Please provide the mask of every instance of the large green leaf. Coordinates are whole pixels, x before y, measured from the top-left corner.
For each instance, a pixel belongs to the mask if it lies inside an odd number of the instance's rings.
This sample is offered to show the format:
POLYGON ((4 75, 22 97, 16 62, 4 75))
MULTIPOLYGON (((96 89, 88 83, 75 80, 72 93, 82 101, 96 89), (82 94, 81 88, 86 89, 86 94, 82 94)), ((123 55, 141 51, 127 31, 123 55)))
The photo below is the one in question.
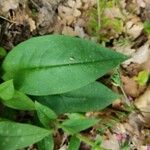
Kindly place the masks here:
POLYGON ((14 150, 23 148, 35 143, 41 140, 45 137, 49 135, 51 132, 51 131, 38 127, 31 125, 16 123, 7 121, 4 121, 0 122, 0 149, 5 150, 14 150))
POLYGON ((74 91, 59 95, 49 96, 35 97, 36 100, 45 105, 50 107, 52 109, 59 114, 61 114, 67 112, 84 112, 98 110, 102 109, 106 107, 112 103, 118 96, 105 86, 103 84, 96 82, 95 82, 86 86, 74 91))
POLYGON ((66 36, 58 35, 50 35, 46 36, 43 36, 30 39, 20 44, 13 49, 6 57, 3 64, 3 68, 6 74, 3 77, 5 80, 14 79, 15 88, 16 88, 30 95, 47 95, 64 93, 84 86, 94 81, 98 78, 103 75, 111 69, 126 59, 124 55, 103 47, 93 42, 78 38, 66 36))
POLYGON ((0 98, 3 100, 8 100, 12 98, 14 94, 14 89, 13 82, 14 81, 10 80, 5 82, 1 84, 0 85, 0 98))

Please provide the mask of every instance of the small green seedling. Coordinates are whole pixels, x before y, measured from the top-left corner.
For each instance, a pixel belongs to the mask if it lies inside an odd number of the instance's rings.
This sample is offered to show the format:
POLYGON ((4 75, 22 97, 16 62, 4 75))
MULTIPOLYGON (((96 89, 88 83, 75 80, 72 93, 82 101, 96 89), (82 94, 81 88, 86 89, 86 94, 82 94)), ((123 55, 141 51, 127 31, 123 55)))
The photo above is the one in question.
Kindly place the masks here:
POLYGON ((118 1, 116 0, 112 0, 108 1, 104 0, 97 0, 97 8, 93 8, 88 12, 89 18, 87 24, 87 30, 91 35, 96 37, 98 41, 100 41, 102 43, 108 42, 111 38, 116 36, 116 33, 119 34, 123 32, 123 20, 121 18, 117 17, 113 17, 113 18, 105 14, 105 11, 107 11, 107 9, 117 8, 115 7, 118 6, 118 1))

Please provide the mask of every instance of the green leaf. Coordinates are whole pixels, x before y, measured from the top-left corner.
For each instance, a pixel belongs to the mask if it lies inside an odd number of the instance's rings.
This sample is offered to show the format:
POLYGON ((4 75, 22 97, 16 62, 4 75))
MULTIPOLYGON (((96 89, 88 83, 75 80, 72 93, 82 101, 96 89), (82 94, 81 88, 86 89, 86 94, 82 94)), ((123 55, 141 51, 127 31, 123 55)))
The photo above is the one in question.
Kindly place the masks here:
POLYGON ((50 131, 36 126, 24 124, 11 122, 7 121, 3 121, 1 122, 0 123, 0 148, 3 150, 14 150, 23 148, 35 143, 41 140, 45 137, 49 135, 52 132, 50 131))
POLYGON ((41 150, 54 150, 54 140, 52 134, 46 137, 38 143, 38 149, 41 150))
POLYGON ((135 80, 137 80, 140 86, 144 86, 147 82, 149 78, 149 72, 146 70, 141 71, 139 72, 137 77, 135 77, 135 80))
POLYGON ((48 96, 39 97, 35 97, 39 102, 49 107, 53 110, 58 114, 62 114, 68 112, 81 112, 94 111, 103 109, 109 105, 115 100, 119 97, 118 96, 105 86, 103 84, 96 82, 93 83, 88 85, 77 90, 60 95, 48 96))
POLYGON ((5 57, 7 53, 5 49, 2 47, 0 47, 0 58, 1 58, 5 57))
POLYGON ((127 57, 121 54, 107 48, 105 48, 93 42, 78 38, 66 36, 58 35, 48 35, 30 39, 20 44, 13 49, 6 57, 3 64, 3 68, 5 72, 3 79, 7 80, 12 79, 14 80, 14 84, 16 89, 20 90, 27 94, 32 95, 48 95, 64 93, 70 91, 80 88, 94 81, 106 73, 126 59, 127 57))
POLYGON ((64 130, 70 134, 75 134, 79 132, 89 128, 99 122, 98 121, 97 119, 89 118, 86 118, 82 119, 68 119, 64 121, 61 125, 61 126, 63 129, 64 130))
POLYGON ((149 36, 150 34, 150 21, 145 21, 144 24, 144 30, 149 36))
POLYGON ((5 118, 1 118, 0 116, 0 122, 3 121, 7 121, 9 120, 5 118))
POLYGON ((111 77, 112 83, 114 86, 121 87, 122 85, 120 76, 119 67, 115 68, 113 75, 111 77))
POLYGON ((15 91, 14 96, 10 99, 6 101, 2 101, 2 103, 8 107, 15 109, 22 110, 35 110, 34 102, 27 96, 23 93, 19 91, 15 91))
POLYGON ((80 119, 85 118, 85 115, 81 113, 69 113, 67 114, 66 114, 69 119, 80 119))
POLYGON ((79 150, 80 144, 80 140, 74 136, 72 136, 69 143, 68 150, 79 150))
POLYGON ((13 80, 10 80, 5 82, 1 84, 0 85, 0 98, 3 100, 8 100, 12 98, 14 93, 14 91, 13 80))
POLYGON ((45 127, 49 127, 49 124, 51 120, 57 119, 57 116, 54 111, 53 111, 49 108, 48 107, 41 104, 37 102, 35 102, 35 108, 37 112, 38 117, 40 121, 45 127))

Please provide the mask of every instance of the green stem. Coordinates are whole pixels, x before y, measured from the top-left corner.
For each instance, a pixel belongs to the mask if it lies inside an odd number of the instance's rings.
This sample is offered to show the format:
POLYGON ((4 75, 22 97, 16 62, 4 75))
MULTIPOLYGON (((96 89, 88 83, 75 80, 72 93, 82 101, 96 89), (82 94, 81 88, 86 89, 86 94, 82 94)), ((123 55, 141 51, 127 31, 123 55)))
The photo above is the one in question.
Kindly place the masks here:
POLYGON ((84 142, 92 147, 96 146, 94 144, 94 142, 93 142, 86 137, 81 135, 82 134, 75 134, 75 135, 79 140, 84 142))
POLYGON ((101 18, 100 20, 101 16, 100 4, 100 0, 97 0, 97 8, 98 20, 98 27, 100 30, 100 24, 101 20, 100 22, 101 18))
POLYGON ((121 78, 120 72, 118 68, 118 71, 117 71, 119 75, 120 81, 121 83, 119 87, 120 87, 121 91, 123 94, 125 99, 125 103, 130 106, 130 102, 123 88, 123 84, 121 78))
MULTIPOLYGON (((87 138, 88 137, 83 136, 79 133, 78 133, 74 134, 74 137, 75 136, 81 141, 87 144, 93 148, 95 147, 95 143, 87 138)), ((62 125, 57 122, 56 124, 57 128, 60 128, 65 132, 68 130, 62 126, 62 125)), ((99 149, 97 150, 102 150, 104 149, 99 146, 99 149)), ((73 134, 69 133, 69 131, 67 132, 71 135, 73 135, 73 134)))
POLYGON ((126 104, 130 105, 130 102, 125 92, 124 91, 123 87, 122 86, 121 84, 120 88, 122 93, 123 93, 125 100, 126 104))

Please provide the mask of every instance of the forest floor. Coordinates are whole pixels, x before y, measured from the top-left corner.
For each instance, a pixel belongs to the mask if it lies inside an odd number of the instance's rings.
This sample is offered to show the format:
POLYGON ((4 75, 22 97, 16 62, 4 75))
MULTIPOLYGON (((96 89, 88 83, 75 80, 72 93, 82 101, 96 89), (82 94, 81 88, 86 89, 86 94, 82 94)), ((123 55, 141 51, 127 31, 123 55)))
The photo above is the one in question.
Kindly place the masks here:
MULTIPOLYGON (((150 64, 150 0, 0 0, 0 46, 9 51, 16 45, 34 36, 49 34, 58 34, 74 36, 92 40, 129 56, 130 58, 126 61, 122 63, 120 73, 122 84, 121 90, 116 86, 107 82, 107 76, 103 78, 110 87, 115 91, 124 95, 121 99, 116 100, 111 107, 99 112, 90 112, 85 115, 90 116, 97 116, 102 119, 102 124, 98 126, 100 134, 96 135, 94 127, 84 133, 87 137, 94 138, 101 135, 101 141, 104 148, 114 150, 150 150, 150 88, 149 84, 150 64), (128 107, 123 101, 127 99, 128 101, 128 107), (130 106, 134 104, 134 108, 130 106)), ((65 137, 58 136, 57 143, 59 146, 58 150, 66 150, 65 137)), ((88 145, 82 144, 81 150, 89 150, 88 145)))

